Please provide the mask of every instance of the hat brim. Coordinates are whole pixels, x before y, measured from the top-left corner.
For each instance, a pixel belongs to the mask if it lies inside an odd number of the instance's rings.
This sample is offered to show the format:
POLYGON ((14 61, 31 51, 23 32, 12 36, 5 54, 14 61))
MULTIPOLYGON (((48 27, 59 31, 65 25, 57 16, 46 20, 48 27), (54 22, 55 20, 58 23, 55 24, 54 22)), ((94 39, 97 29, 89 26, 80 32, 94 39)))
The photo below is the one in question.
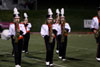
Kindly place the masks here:
POLYGON ((15 19, 19 19, 21 17, 14 17, 15 19))
POLYGON ((53 18, 48 18, 48 20, 53 20, 53 18))

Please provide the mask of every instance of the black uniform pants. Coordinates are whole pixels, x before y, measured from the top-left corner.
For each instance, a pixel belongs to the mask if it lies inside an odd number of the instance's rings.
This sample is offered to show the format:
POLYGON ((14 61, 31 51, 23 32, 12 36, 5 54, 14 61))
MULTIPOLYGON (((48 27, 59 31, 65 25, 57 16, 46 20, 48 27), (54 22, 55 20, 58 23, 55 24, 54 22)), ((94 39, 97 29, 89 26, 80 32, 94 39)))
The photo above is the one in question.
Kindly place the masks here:
POLYGON ((53 62, 53 55, 55 43, 55 38, 54 38, 52 43, 49 43, 49 36, 45 36, 44 39, 45 39, 46 49, 46 62, 50 62, 51 65, 53 62))
POLYGON ((56 50, 59 50, 59 45, 61 45, 61 35, 57 35, 56 39, 57 41, 57 45, 56 50))
POLYGON ((13 34, 11 37, 12 49, 12 56, 14 53, 14 43, 13 34))
POLYGON ((66 57, 66 53, 67 43, 67 36, 65 36, 64 41, 63 43, 62 41, 60 46, 59 44, 59 56, 63 57, 62 58, 62 59, 66 57))
POLYGON ((18 43, 19 44, 14 44, 14 51, 15 57, 14 55, 15 61, 15 65, 21 65, 21 59, 22 49, 23 39, 20 39, 18 43))
POLYGON ((25 50, 25 52, 28 52, 28 46, 30 37, 30 33, 26 33, 24 36, 24 41, 23 50, 25 50))
POLYGON ((97 58, 100 58, 100 35, 97 39, 96 37, 97 47, 97 58))

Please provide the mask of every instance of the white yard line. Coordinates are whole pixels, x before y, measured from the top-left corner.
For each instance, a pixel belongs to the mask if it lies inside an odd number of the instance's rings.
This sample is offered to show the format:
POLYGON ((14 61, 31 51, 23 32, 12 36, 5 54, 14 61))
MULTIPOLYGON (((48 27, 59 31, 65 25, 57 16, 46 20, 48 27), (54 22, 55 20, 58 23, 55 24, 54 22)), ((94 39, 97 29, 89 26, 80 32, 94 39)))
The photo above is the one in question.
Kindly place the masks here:
MULTIPOLYGON (((38 59, 34 58, 30 58, 36 61, 43 62, 45 63, 45 61, 38 59)), ((62 67, 68 67, 66 66, 65 66, 54 63, 55 66, 62 67)), ((29 57, 24 57, 27 58, 29 57)))
POLYGON ((75 48, 85 50, 97 51, 95 49, 83 48, 78 47, 68 46, 70 48, 75 48))
MULTIPOLYGON (((64 66, 57 64, 54 63, 55 66, 62 67, 66 67, 68 66, 64 66)), ((33 58, 32 59, 34 60, 44 62, 44 61, 39 59, 33 58)))

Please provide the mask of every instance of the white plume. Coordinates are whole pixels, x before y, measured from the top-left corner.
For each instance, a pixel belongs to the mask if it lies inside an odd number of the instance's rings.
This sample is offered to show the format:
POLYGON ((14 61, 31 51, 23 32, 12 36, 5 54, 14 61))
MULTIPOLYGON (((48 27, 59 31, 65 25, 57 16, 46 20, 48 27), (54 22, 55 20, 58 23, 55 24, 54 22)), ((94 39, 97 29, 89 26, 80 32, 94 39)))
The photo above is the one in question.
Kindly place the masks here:
POLYGON ((28 17, 27 13, 24 13, 24 17, 27 18, 28 17))
POLYGON ((48 11, 48 15, 53 15, 53 13, 51 9, 49 7, 48 11))
POLYGON ((14 8, 13 12, 14 10, 14 14, 19 14, 18 10, 16 9, 18 8, 14 8))
POLYGON ((59 9, 56 9, 56 12, 59 16, 60 12, 59 9))
POLYGON ((18 11, 17 8, 13 8, 15 9, 12 11, 17 12, 18 11))
POLYGON ((61 15, 64 16, 64 8, 62 8, 61 11, 61 15))

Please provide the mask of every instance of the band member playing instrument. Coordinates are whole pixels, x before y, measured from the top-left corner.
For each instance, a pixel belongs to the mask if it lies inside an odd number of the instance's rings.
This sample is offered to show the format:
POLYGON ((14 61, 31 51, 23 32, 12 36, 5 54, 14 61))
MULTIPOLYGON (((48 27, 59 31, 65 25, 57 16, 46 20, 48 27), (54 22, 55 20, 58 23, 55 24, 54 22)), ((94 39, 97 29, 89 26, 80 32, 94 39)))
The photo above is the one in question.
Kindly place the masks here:
POLYGON ((59 46, 59 58, 63 60, 64 62, 66 59, 66 54, 67 42, 68 34, 71 30, 71 29, 68 23, 66 23, 64 13, 64 8, 62 8, 61 11, 61 15, 60 20, 61 18, 60 25, 59 27, 61 27, 57 29, 59 29, 58 34, 60 30, 61 36, 60 40, 61 39, 60 41, 61 43, 59 46))
POLYGON ((14 8, 14 19, 15 19, 15 23, 12 24, 10 24, 10 26, 9 26, 9 36, 12 36, 14 42, 13 44, 14 47, 13 48, 14 48, 14 55, 15 55, 14 58, 15 59, 15 67, 21 67, 21 53, 22 53, 23 35, 25 35, 26 33, 24 25, 18 22, 20 22, 20 16, 19 16, 19 12, 18 12, 17 8, 14 8), (13 35, 13 36, 12 36, 13 35))
MULTIPOLYGON (((11 42, 13 47, 12 54, 14 57, 14 38, 13 40, 14 33, 10 34, 11 38, 11 42)), ((18 21, 17 20, 14 16, 13 22, 10 23, 10 25, 14 24, 18 21)), ((14 8, 14 13, 17 9, 18 8, 14 8)))
POLYGON ((24 36, 24 40, 23 51, 22 52, 28 53, 28 48, 30 36, 30 30, 32 26, 31 23, 28 22, 28 17, 27 13, 24 13, 24 22, 23 22, 25 27, 26 33, 24 36))
MULTIPOLYGON (((56 9, 56 15, 55 24, 54 24, 56 28, 59 26, 60 26, 60 13, 59 9, 56 9)), ((59 38, 60 40, 59 36, 60 38, 59 34, 60 33, 56 34, 57 47, 56 48, 56 53, 59 54, 59 49, 60 42, 59 38)), ((58 31, 59 33, 59 30, 58 31)))
POLYGON ((45 41, 46 49, 46 65, 50 67, 54 66, 53 65, 53 55, 55 43, 55 32, 54 34, 55 30, 53 30, 53 26, 52 22, 53 24, 53 20, 52 16, 53 14, 50 8, 48 10, 48 14, 47 18, 46 23, 41 26, 41 32, 40 32, 45 41))
POLYGON ((97 13, 99 14, 97 16, 93 17, 91 27, 92 30, 95 35, 96 40, 97 44, 97 55, 96 60, 99 61, 100 61, 100 8, 99 6, 97 13))

